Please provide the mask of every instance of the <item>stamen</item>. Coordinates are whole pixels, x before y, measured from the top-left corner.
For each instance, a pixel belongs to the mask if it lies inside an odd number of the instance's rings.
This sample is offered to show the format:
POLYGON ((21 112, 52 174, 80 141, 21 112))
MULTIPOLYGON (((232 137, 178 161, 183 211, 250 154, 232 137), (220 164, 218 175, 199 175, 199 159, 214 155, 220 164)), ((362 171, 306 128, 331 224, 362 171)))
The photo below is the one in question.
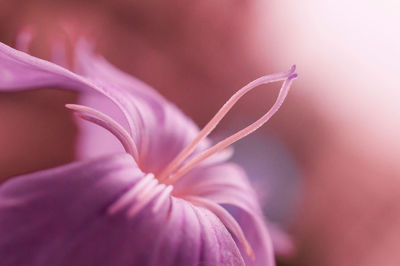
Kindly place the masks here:
POLYGON ((146 197, 149 192, 155 187, 158 185, 158 179, 155 178, 147 185, 137 194, 136 198, 138 201, 141 200, 146 197))
POLYGON ((207 150, 204 151, 193 158, 183 166, 175 173, 167 179, 164 183, 167 184, 171 184, 175 182, 200 162, 205 159, 217 152, 227 147, 233 143, 239 140, 248 135, 256 130, 264 124, 276 113, 286 97, 290 88, 291 83, 297 76, 297 74, 291 74, 284 82, 279 93, 278 97, 276 101, 269 111, 263 116, 255 122, 247 127, 221 141, 207 150))
POLYGON ((141 192, 143 188, 145 188, 153 179, 154 181, 154 175, 152 174, 148 174, 144 177, 136 184, 129 190, 122 195, 116 202, 109 207, 108 212, 110 215, 114 214, 125 207, 126 206, 137 196, 137 194, 141 192))
POLYGON ((132 155, 137 162, 139 158, 137 148, 134 142, 127 131, 123 127, 110 117, 92 108, 80 105, 72 104, 66 104, 66 107, 76 112, 79 117, 83 119, 96 124, 106 129, 110 132, 115 136, 116 136, 123 146, 126 152, 132 155))
POLYGON ((237 222, 232 216, 231 214, 218 204, 206 199, 200 197, 192 196, 188 196, 184 198, 196 205, 203 207, 213 212, 221 221, 231 232, 232 234, 236 236, 239 241, 243 246, 246 253, 251 259, 255 259, 255 255, 242 230, 240 226, 237 222))
POLYGON ((166 186, 165 184, 161 184, 157 186, 152 190, 148 193, 146 193, 144 197, 130 208, 127 213, 127 217, 131 218, 133 217, 145 207, 150 201, 154 199, 154 197, 162 191, 166 186))
POLYGON ((211 133, 227 113, 235 104, 239 99, 250 91, 254 88, 260 85, 284 80, 288 79, 293 74, 295 70, 295 66, 293 66, 288 72, 284 72, 261 77, 251 82, 241 89, 234 94, 223 106, 217 113, 199 133, 195 139, 185 148, 180 152, 177 156, 158 176, 159 180, 162 181, 169 177, 170 174, 177 169, 180 165, 195 149, 198 144, 211 133))
POLYGON ((173 186, 170 185, 166 187, 165 188, 161 193, 158 198, 153 207, 152 210, 153 213, 157 213, 161 207, 165 202, 165 201, 172 191, 173 190, 173 186))

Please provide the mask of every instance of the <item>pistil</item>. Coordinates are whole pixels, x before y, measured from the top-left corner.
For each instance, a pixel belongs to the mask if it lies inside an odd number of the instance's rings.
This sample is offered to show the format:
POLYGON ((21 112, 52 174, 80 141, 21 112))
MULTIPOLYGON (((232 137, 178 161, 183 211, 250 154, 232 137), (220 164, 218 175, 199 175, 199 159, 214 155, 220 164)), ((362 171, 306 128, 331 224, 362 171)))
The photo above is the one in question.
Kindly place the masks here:
POLYGON ((72 104, 66 104, 66 107, 76 112, 77 116, 83 119, 98 125, 104 128, 113 134, 120 142, 123 146, 126 152, 132 155, 137 162, 139 157, 138 152, 136 145, 131 137, 127 131, 119 124, 109 116, 99 111, 89 107, 80 105, 72 104))
POLYGON ((295 66, 291 67, 290 71, 262 77, 250 83, 235 93, 223 106, 204 128, 200 132, 196 138, 184 149, 182 151, 158 176, 160 182, 167 184, 172 184, 185 174, 191 169, 199 163, 217 152, 224 149, 233 143, 253 132, 267 122, 277 111, 286 97, 290 88, 292 81, 298 76, 295 73, 295 66), (221 141, 212 147, 204 151, 193 158, 182 166, 181 165, 191 154, 195 149, 199 143, 211 133, 227 113, 236 103, 240 98, 259 85, 285 80, 280 90, 277 100, 268 112, 258 120, 247 127, 221 141))

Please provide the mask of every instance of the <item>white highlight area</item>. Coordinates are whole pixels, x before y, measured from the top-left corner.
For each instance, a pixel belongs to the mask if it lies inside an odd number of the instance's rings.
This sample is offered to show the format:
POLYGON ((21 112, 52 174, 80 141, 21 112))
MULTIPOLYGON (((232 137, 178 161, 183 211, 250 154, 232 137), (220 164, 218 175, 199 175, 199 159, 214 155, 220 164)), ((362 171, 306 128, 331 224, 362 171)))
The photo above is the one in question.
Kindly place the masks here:
POLYGON ((400 142, 396 141, 400 133, 400 66, 400 2, 393 0, 372 1, 368 0, 307 0, 301 1, 281 0, 259 1, 259 5, 255 11, 263 14, 258 14, 258 26, 253 34, 265 44, 267 58, 278 68, 293 62, 297 63, 301 79, 296 83, 299 87, 294 93, 318 106, 325 118, 336 132, 332 132, 361 153, 367 155, 373 150, 385 163, 397 164, 394 159, 400 157, 400 142))

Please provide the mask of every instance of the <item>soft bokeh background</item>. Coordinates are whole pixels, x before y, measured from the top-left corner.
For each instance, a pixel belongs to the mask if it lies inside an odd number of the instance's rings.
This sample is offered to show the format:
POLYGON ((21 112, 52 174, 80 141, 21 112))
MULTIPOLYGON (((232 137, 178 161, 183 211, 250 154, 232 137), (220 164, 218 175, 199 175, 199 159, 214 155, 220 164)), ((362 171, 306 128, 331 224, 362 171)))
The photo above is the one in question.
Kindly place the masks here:
MULTIPOLYGON (((18 31, 33 32, 31 54, 49 59, 52 43, 65 42, 70 54, 75 39, 83 34, 96 41, 98 51, 117 66, 150 84, 181 108, 202 127, 231 94, 245 84, 263 74, 285 70, 296 62, 300 78, 296 81, 287 101, 269 124, 249 138, 237 143, 235 160, 242 162, 256 184, 261 184, 260 195, 264 202, 266 213, 293 235, 297 250, 294 256, 279 258, 281 265, 367 265, 399 266, 400 260, 400 166, 398 162, 400 153, 400 108, 398 103, 400 94, 400 36, 400 5, 398 1, 324 0, 292 1, 288 0, 224 1, 205 0, 190 4, 186 1, 138 1, 132 0, 100 1, 0 0, 0 41, 14 46, 18 31)), ((58 165, 74 160, 74 142, 78 130, 63 105, 78 98, 73 94, 44 88, 40 92, 0 93, 0 180, 14 175, 58 165)), ((216 133, 216 138, 232 133, 262 114, 274 100, 279 84, 258 88, 237 105, 216 133)))

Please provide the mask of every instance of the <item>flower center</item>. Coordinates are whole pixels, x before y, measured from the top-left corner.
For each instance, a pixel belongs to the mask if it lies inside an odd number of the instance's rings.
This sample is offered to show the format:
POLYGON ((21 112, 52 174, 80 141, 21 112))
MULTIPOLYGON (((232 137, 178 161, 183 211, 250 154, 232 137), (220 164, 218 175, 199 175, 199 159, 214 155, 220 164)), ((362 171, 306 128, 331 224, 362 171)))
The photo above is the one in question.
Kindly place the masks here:
MULTIPOLYGON (((152 212, 156 214, 169 198, 173 189, 173 185, 189 171, 201 162, 214 154, 225 149, 233 143, 241 139, 255 131, 268 121, 279 109, 286 97, 290 88, 292 82, 297 76, 294 65, 288 72, 279 73, 262 77, 251 82, 234 94, 222 107, 217 113, 198 134, 196 138, 177 155, 156 177, 151 172, 142 178, 112 204, 108 209, 108 213, 112 215, 127 207, 127 217, 133 217, 154 200, 154 204, 152 204, 152 212), (278 81, 283 81, 283 83, 276 101, 267 113, 253 123, 198 154, 194 155, 191 159, 187 160, 201 141, 209 135, 226 115, 239 99, 257 86, 278 81)), ((73 104, 67 104, 66 107, 74 111, 81 118, 105 128, 118 138, 127 153, 128 153, 139 163, 139 155, 137 147, 130 134, 119 124, 109 116, 97 110, 85 106, 73 104)), ((230 213, 218 204, 208 199, 197 196, 187 195, 181 195, 183 199, 212 211, 222 222, 238 239, 242 244, 247 254, 254 259, 254 254, 240 226, 230 213)))
POLYGON ((130 205, 131 205, 127 212, 127 217, 133 217, 147 205, 151 201, 156 198, 157 199, 152 208, 153 213, 157 213, 162 206, 168 198, 173 188, 172 185, 159 184, 158 180, 150 173, 143 178, 138 181, 134 186, 126 192, 115 202, 109 207, 108 212, 110 214, 114 214, 130 205), (134 201, 138 203, 132 205, 130 204, 134 201))

